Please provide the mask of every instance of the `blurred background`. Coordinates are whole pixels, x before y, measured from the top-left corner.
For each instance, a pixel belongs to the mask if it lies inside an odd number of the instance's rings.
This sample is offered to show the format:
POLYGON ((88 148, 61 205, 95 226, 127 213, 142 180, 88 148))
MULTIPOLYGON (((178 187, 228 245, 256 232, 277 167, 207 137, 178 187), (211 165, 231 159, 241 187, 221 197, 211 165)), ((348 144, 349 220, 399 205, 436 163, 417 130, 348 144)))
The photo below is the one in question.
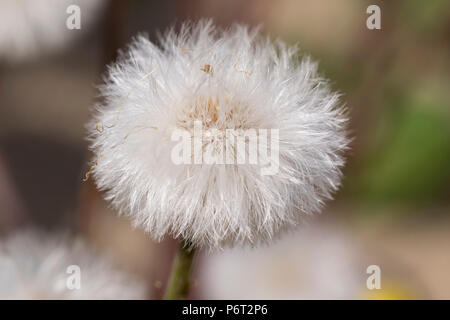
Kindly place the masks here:
POLYGON ((85 138, 91 108, 98 98, 96 88, 108 64, 114 61, 118 50, 139 32, 146 32, 156 42, 158 32, 185 20, 212 16, 217 24, 225 27, 235 22, 257 25, 262 24, 264 32, 292 44, 298 43, 302 54, 309 54, 318 61, 321 74, 330 80, 334 90, 340 91, 350 114, 350 134, 354 139, 347 157, 343 187, 320 215, 296 234, 287 235, 272 247, 252 251, 230 250, 214 254, 202 253, 195 266, 192 298, 278 298, 295 299, 328 298, 356 299, 397 298, 450 299, 450 3, 446 0, 363 1, 359 0, 258 0, 128 1, 112 0, 74 1, 61 0, 64 4, 55 19, 41 19, 55 23, 35 33, 31 29, 38 20, 27 23, 20 20, 51 13, 28 10, 26 15, 13 16, 0 8, 0 236, 31 226, 50 233, 67 230, 84 237, 95 248, 110 254, 121 268, 141 278, 146 284, 151 299, 161 299, 177 244, 171 239, 156 244, 140 230, 135 230, 126 219, 118 217, 107 205, 91 181, 81 181, 89 167, 90 156, 85 138), (67 15, 65 8, 72 3, 79 3, 81 10, 81 30, 68 30, 65 25, 67 15), (368 30, 366 8, 373 3, 381 8, 381 30, 368 30), (381 290, 367 290, 366 283, 369 265, 378 265, 381 271, 381 290), (32 50, 23 45, 21 53, 1 38, 12 34, 16 37, 35 38, 32 50), (7 24, 4 14, 17 25, 7 24))

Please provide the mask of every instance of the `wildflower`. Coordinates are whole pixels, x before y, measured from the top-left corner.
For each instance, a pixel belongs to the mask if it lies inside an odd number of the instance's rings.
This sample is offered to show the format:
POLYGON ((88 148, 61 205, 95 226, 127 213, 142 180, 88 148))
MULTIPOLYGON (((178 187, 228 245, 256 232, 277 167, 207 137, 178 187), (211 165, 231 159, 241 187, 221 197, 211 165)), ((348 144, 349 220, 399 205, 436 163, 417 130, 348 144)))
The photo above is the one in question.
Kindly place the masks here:
POLYGON ((130 276, 113 268, 112 264, 105 258, 100 258, 79 239, 71 240, 64 236, 48 237, 41 233, 28 230, 11 235, 0 242, 0 299, 143 299, 145 292, 143 286, 130 276), (79 283, 72 283, 69 278, 74 276, 78 277, 79 283), (75 272, 80 272, 76 276, 75 272))
MULTIPOLYGON (((218 248, 240 244, 256 245, 269 242, 282 232, 296 226, 308 215, 319 212, 325 199, 329 199, 340 184, 343 161, 342 154, 348 143, 345 132, 346 118, 338 100, 338 94, 331 92, 325 80, 318 76, 317 65, 308 58, 304 58, 297 64, 297 49, 278 41, 274 43, 258 35, 258 30, 236 25, 228 30, 216 29, 210 20, 203 20, 196 24, 184 24, 178 34, 172 28, 161 37, 159 47, 143 36, 138 36, 121 55, 116 63, 110 66, 104 83, 100 88, 102 100, 91 123, 90 145, 95 155, 92 173, 99 188, 105 191, 106 197, 119 212, 131 218, 136 226, 141 226, 158 241, 168 234, 185 240, 195 247, 218 248), (255 130, 258 141, 262 141, 261 128, 278 133, 277 147, 268 152, 278 152, 276 174, 262 175, 261 170, 268 162, 223 164, 199 162, 194 161, 198 153, 213 153, 224 148, 233 156, 251 158, 249 138, 244 136, 247 130, 255 130), (175 130, 182 130, 194 138, 195 125, 198 121, 209 135, 187 158, 193 160, 180 164, 172 159, 175 142, 171 139, 175 130), (233 144, 227 145, 225 131, 233 129, 236 136, 245 140, 247 144, 243 155, 239 155, 239 149, 233 144)), ((264 159, 262 150, 257 148, 257 156, 264 159)))
POLYGON ((366 291, 366 275, 364 271, 366 266, 367 258, 356 244, 354 239, 348 235, 346 230, 327 224, 315 225, 302 228, 301 232, 295 232, 286 237, 269 247, 248 250, 241 248, 236 248, 207 256, 203 259, 199 281, 202 298, 213 299, 350 299, 361 298, 361 293, 366 291))

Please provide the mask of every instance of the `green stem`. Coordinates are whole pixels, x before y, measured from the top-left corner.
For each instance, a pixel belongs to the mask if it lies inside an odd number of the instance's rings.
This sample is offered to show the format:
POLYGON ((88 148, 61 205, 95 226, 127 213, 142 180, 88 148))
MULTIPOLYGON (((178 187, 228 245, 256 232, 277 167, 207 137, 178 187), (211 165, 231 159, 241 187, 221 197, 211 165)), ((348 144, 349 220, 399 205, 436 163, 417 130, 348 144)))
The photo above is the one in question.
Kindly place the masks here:
POLYGON ((189 291, 190 283, 190 278, 194 256, 195 254, 195 249, 189 247, 189 245, 185 241, 181 241, 172 269, 168 285, 166 289, 165 296, 164 298, 167 300, 178 300, 186 298, 189 291))

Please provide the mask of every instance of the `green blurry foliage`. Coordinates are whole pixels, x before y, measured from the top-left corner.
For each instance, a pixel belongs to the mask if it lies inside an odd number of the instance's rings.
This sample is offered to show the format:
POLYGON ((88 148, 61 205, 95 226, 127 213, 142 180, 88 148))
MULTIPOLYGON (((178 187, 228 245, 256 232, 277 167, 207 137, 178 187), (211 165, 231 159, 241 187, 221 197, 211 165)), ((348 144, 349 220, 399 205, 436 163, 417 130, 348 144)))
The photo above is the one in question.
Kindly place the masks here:
POLYGON ((387 101, 386 117, 389 124, 385 127, 388 132, 383 135, 383 140, 369 155, 367 163, 356 180, 357 192, 362 200, 372 202, 414 204, 418 203, 448 201, 450 174, 450 121, 448 101, 442 95, 430 94, 425 95, 415 94, 393 94, 387 101))
POLYGON ((400 10, 401 20, 405 23, 408 28, 413 28, 412 32, 417 31, 428 33, 442 27, 442 25, 448 23, 448 21, 450 10, 450 2, 447 0, 430 0, 426 1, 420 0, 408 0, 403 2, 402 0, 400 10))

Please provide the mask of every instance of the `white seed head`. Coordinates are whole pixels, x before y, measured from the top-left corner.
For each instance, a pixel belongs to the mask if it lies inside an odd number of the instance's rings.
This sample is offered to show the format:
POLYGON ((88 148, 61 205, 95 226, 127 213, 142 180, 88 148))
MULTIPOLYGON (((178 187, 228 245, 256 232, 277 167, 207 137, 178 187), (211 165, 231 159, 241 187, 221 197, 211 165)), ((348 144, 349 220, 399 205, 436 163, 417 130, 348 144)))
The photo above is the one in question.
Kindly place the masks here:
POLYGON ((294 232, 271 246, 250 250, 239 248, 204 256, 198 281, 200 298, 211 299, 288 299, 353 299, 360 298, 366 284, 365 278, 366 258, 352 237, 345 230, 335 226, 314 224, 314 226, 306 226, 299 232, 294 232))
MULTIPOLYGON (((136 226, 141 226, 157 240, 168 234, 185 239, 194 246, 214 248, 244 244, 254 245, 268 242, 281 232, 297 225, 306 216, 319 211, 325 199, 329 199, 340 183, 343 160, 341 154, 348 142, 345 133, 346 118, 336 93, 331 92, 326 82, 317 75, 317 65, 305 57, 297 64, 297 49, 278 41, 274 44, 269 40, 258 35, 258 30, 236 25, 228 30, 216 29, 210 20, 203 20, 196 24, 184 24, 177 34, 173 29, 161 36, 159 48, 143 36, 137 37, 109 69, 104 83, 100 88, 103 102, 98 105, 93 121, 89 124, 91 148, 95 155, 92 171, 98 187, 106 192, 106 197, 121 213, 130 217, 136 226), (268 163, 219 164, 191 163, 176 164, 171 157, 175 143, 171 139, 173 131, 182 129, 193 136, 196 121, 210 134, 202 143, 200 150, 215 153, 226 144, 217 137, 234 128, 242 139, 244 130, 255 129, 260 140, 260 129, 277 130, 279 155, 276 162, 278 169, 275 174, 263 175, 260 170, 268 163)), ((232 145, 226 147, 231 154, 237 154, 237 149, 232 145)), ((258 151, 257 157, 264 156, 258 151)))
POLYGON ((71 239, 66 236, 59 236, 49 237, 42 233, 29 230, 23 232, 12 234, 0 242, 0 299, 70 299, 145 299, 145 287, 135 279, 120 271, 116 270, 108 259, 100 257, 95 253, 83 242, 79 239, 71 239), (77 266, 79 270, 71 270, 69 266, 77 266), (79 277, 78 280, 69 277, 79 277), (72 281, 79 281, 79 285, 72 281))

